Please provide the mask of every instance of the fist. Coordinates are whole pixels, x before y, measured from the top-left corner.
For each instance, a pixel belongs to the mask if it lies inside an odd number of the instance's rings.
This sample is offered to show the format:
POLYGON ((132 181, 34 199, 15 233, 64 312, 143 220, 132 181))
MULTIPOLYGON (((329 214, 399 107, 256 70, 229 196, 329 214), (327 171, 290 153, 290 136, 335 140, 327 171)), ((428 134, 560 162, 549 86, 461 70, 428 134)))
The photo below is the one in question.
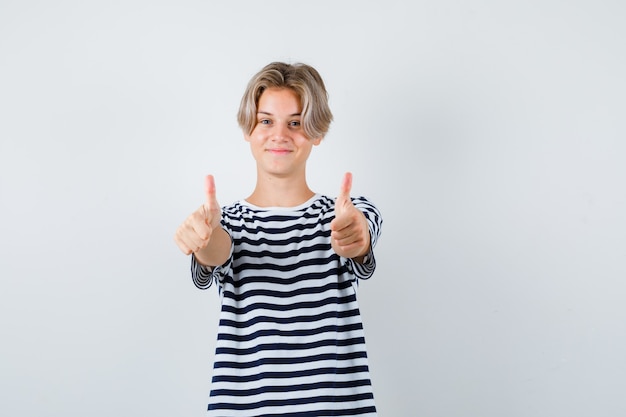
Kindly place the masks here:
POLYGON ((346 173, 343 180, 340 192, 335 202, 335 217, 330 224, 331 234, 331 245, 335 252, 339 255, 346 258, 358 258, 364 256, 369 252, 370 246, 370 236, 368 224, 364 214, 354 206, 350 197, 350 193, 352 184, 352 173, 346 173))
POLYGON ((205 189, 206 201, 181 224, 176 231, 174 239, 181 251, 187 255, 205 248, 208 244, 211 238, 213 231, 220 227, 221 214, 221 210, 216 198, 214 179, 212 175, 208 175, 205 179, 205 189))

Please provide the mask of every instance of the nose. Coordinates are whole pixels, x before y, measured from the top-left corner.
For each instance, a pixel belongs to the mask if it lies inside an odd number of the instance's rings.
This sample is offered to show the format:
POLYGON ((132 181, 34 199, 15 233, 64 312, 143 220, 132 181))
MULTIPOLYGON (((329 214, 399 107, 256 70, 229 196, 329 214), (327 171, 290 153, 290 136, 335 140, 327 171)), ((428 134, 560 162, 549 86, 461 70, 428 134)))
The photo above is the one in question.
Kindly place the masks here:
POLYGON ((275 141, 283 141, 288 139, 289 135, 289 131, 287 126, 281 123, 282 124, 276 124, 274 127, 272 134, 272 139, 275 141))

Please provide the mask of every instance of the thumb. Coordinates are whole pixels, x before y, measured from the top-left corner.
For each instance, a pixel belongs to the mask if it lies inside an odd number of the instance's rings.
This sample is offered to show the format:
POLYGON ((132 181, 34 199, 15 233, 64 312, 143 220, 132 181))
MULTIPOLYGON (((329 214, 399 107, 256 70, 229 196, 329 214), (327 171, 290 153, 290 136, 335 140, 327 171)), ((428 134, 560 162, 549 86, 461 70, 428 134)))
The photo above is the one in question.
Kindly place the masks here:
POLYGON ((344 176, 340 191, 338 198, 345 200, 350 201, 350 195, 352 184, 352 175, 350 172, 346 172, 344 176))
POLYGON ((220 209, 216 198, 216 194, 214 178, 212 175, 207 175, 205 179, 205 189, 207 209, 210 211, 220 209))
POLYGON ((352 204, 351 202, 350 195, 352 183, 352 174, 348 171, 344 176, 338 197, 337 198, 335 204, 335 209, 336 215, 340 215, 344 213, 348 207, 352 204))

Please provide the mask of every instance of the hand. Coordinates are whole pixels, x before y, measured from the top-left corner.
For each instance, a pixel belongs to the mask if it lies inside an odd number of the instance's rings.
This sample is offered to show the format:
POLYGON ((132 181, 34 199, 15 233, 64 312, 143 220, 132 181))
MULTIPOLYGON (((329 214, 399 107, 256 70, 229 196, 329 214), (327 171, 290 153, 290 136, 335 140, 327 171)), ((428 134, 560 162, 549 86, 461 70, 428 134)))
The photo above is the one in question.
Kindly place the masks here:
POLYGON ((188 255, 207 247, 212 235, 213 231, 220 227, 221 214, 221 210, 216 198, 214 179, 212 175, 208 175, 205 179, 205 188, 206 200, 204 204, 190 215, 178 228, 176 231, 174 239, 181 251, 188 255))
POLYGON ((330 224, 331 234, 331 244, 335 252, 342 257, 351 258, 359 258, 366 255, 369 251, 370 247, 370 234, 367 221, 363 213, 353 205, 350 197, 350 193, 352 184, 352 173, 346 173, 343 180, 340 193, 335 202, 335 217, 330 224))

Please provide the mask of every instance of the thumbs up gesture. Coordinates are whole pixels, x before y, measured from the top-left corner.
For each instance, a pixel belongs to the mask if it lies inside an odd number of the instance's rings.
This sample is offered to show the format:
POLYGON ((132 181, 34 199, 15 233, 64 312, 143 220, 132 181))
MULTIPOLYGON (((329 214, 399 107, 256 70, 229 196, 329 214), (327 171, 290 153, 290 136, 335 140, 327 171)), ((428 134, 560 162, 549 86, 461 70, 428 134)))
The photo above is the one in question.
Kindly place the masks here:
POLYGON ((188 255, 199 251, 207 247, 215 231, 221 230, 220 222, 221 218, 221 210, 216 198, 215 185, 213 175, 208 175, 205 179, 205 187, 206 201, 183 222, 176 231, 174 239, 181 251, 188 255))
POLYGON ((358 261, 369 252, 370 246, 370 234, 367 221, 363 213, 353 205, 350 197, 350 193, 352 184, 352 173, 346 173, 343 180, 340 192, 335 202, 335 217, 330 224, 331 234, 331 245, 333 249, 338 255, 348 258, 354 258, 358 261))

